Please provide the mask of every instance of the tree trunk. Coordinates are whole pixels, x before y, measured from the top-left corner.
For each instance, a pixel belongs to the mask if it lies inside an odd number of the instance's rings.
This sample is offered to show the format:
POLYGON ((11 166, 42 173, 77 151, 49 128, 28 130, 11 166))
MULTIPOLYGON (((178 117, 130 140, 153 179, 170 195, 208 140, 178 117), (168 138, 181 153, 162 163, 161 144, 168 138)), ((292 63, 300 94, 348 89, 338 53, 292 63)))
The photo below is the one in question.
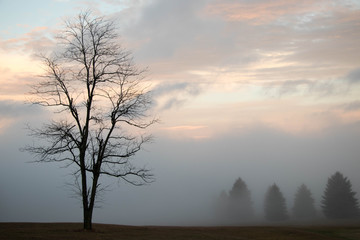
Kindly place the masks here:
POLYGON ((92 230, 92 216, 95 203, 96 194, 98 185, 99 173, 100 170, 99 169, 96 165, 93 174, 93 180, 90 198, 90 202, 86 201, 82 203, 85 203, 89 205, 84 206, 84 230, 92 230))
POLYGON ((93 209, 88 208, 84 208, 83 211, 84 217, 83 222, 83 226, 84 230, 92 230, 92 215, 93 209))

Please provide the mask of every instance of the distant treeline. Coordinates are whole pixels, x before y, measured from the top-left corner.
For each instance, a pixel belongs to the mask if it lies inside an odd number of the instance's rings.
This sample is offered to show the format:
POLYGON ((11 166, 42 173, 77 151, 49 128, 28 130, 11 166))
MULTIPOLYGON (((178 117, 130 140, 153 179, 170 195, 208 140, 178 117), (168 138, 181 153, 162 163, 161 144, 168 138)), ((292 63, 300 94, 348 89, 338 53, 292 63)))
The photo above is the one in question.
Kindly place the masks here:
MULTIPOLYGON (((293 208, 289 211, 286 205, 285 199, 279 187, 275 183, 269 187, 264 197, 264 216, 267 221, 284 221, 290 219, 308 221, 314 220, 318 215, 314 203, 314 199, 310 189, 304 184, 298 187, 294 199, 293 208)), ((360 217, 360 211, 358 201, 355 197, 356 193, 352 191, 352 186, 349 179, 338 171, 329 178, 321 200, 321 210, 325 217, 329 219, 354 219, 360 217)), ((219 222, 230 223, 244 223, 254 221, 255 217, 251 193, 246 184, 241 178, 238 178, 233 185, 232 189, 228 193, 223 191, 220 195, 216 205, 216 217, 219 222)))

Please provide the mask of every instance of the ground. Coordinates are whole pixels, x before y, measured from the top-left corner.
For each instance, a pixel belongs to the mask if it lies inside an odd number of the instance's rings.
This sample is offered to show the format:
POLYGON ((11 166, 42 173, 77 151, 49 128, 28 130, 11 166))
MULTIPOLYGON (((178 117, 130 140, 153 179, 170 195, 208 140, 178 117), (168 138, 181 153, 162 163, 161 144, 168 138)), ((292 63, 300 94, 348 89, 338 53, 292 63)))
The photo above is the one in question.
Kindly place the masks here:
POLYGON ((142 240, 140 239, 155 240, 169 239, 176 240, 190 240, 194 239, 205 240, 217 240, 215 239, 230 240, 235 239, 240 240, 253 239, 270 240, 274 239, 281 240, 303 240, 307 239, 326 240, 344 239, 349 240, 360 240, 360 224, 348 226, 266 226, 240 227, 174 227, 142 226, 140 227, 98 224, 94 224, 94 230, 90 232, 83 231, 81 223, 0 223, 0 239, 13 240, 24 240, 28 239, 37 240, 43 240, 47 239, 56 240, 68 239, 105 240, 119 239, 124 240, 142 240))

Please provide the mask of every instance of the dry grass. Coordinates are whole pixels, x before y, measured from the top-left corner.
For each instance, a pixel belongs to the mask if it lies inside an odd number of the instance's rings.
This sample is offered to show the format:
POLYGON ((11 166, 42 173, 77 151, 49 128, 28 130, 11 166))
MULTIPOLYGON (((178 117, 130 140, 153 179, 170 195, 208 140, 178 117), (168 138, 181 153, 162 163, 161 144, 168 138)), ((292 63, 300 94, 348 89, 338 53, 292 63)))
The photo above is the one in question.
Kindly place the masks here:
POLYGON ((0 239, 13 240, 24 240, 28 239, 37 240, 45 240, 49 239, 53 240, 68 239, 73 240, 77 239, 96 240, 110 240, 114 239, 129 240, 133 239, 139 240, 143 239, 152 240, 160 240, 164 239, 179 240, 189 240, 193 239, 206 240, 214 240, 218 239, 227 240, 237 239, 238 240, 255 239, 268 240, 272 239, 283 240, 289 239, 294 240, 316 239, 317 240, 330 240, 339 239, 356 240, 360 240, 360 224, 356 226, 279 226, 265 227, 261 226, 247 227, 161 227, 149 226, 145 227, 125 226, 97 224, 94 225, 94 231, 90 232, 86 232, 81 229, 82 225, 78 223, 0 223, 0 239))

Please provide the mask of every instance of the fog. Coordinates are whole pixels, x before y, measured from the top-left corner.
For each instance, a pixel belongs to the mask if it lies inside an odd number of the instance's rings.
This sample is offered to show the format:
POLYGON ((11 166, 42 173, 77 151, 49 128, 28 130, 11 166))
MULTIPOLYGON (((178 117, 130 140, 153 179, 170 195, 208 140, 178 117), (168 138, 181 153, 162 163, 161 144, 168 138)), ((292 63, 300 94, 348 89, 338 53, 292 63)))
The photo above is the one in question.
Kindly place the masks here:
POLYGON ((4 19, 0 42, 0 83, 0 222, 82 222, 81 204, 67 185, 72 182, 72 170, 56 164, 32 163, 35 159, 27 153, 18 150, 36 141, 27 135, 26 122, 35 127, 54 117, 53 113, 23 104, 26 93, 43 70, 33 55, 54 50, 55 37, 63 27, 62 21, 77 15, 80 9, 90 9, 95 13, 116 21, 124 48, 133 53, 134 61, 140 69, 148 67, 146 79, 153 91, 155 117, 159 116, 161 123, 146 130, 156 138, 132 159, 140 166, 145 165, 153 171, 156 181, 148 185, 137 187, 106 177, 99 181, 108 188, 102 195, 93 217, 93 222, 132 225, 209 225, 220 224, 215 213, 215 206, 221 191, 229 192, 235 180, 241 178, 250 190, 256 217, 254 224, 269 224, 264 218, 264 198, 269 186, 277 184, 284 196, 289 214, 293 205, 295 192, 302 183, 312 191, 319 219, 323 219, 320 203, 328 178, 338 170, 349 179, 358 199, 360 198, 359 149, 360 129, 360 88, 359 39, 360 5, 358 1, 242 1, 209 0, 185 1, 156 0, 148 1, 30 1, 20 9, 14 1, 0 1, 4 19))
MULTIPOLYGON (((235 180, 240 177, 245 181, 250 191, 257 219, 263 223, 263 208, 264 196, 269 186, 276 183, 284 195, 290 214, 296 190, 303 183, 309 187, 315 200, 315 205, 320 214, 320 201, 328 179, 336 170, 341 172, 352 181, 353 191, 360 192, 360 177, 358 173, 360 150, 357 143, 360 135, 360 123, 349 125, 338 126, 313 135, 294 135, 260 126, 230 133, 211 139, 195 140, 171 138, 159 135, 153 144, 147 145, 145 150, 135 157, 134 161, 146 165, 151 168, 157 180, 153 183, 142 187, 137 187, 109 178, 104 178, 103 184, 109 184, 108 191, 104 192, 99 205, 94 214, 94 222, 133 225, 216 225, 215 205, 221 191, 229 192, 235 180)), ((1 150, 0 188, 1 194, 0 221, 62 222, 64 221, 77 222, 82 220, 81 203, 73 195, 66 183, 71 181, 70 169, 60 168, 62 165, 29 163, 34 158, 18 150, 33 139, 24 137, 26 133, 23 122, 19 121, 16 125, 2 133, 0 146, 1 150)))

